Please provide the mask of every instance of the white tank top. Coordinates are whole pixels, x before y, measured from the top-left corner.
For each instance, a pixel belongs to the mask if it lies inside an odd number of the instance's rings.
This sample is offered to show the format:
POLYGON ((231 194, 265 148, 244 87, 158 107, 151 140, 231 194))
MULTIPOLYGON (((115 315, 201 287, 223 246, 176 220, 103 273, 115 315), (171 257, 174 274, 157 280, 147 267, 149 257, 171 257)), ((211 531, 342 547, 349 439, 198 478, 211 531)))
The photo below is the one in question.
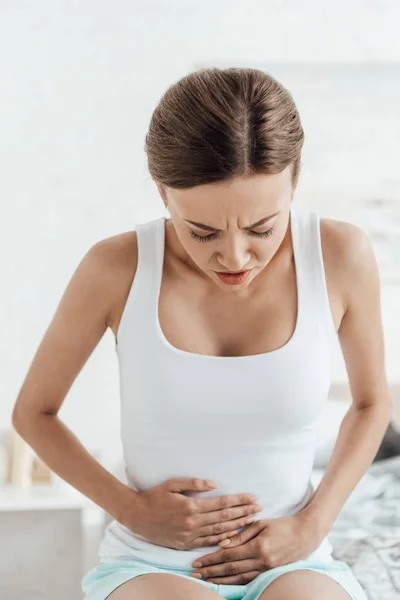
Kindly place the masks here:
MULTIPOLYGON (((164 261, 165 217, 137 225, 138 257, 137 269, 119 325, 116 349, 119 367, 121 404, 121 431, 127 483, 135 491, 145 491, 168 479, 196 477, 215 480, 219 487, 207 492, 185 492, 190 496, 208 497, 247 492, 259 495, 258 503, 265 508, 255 515, 258 520, 292 515, 306 505, 314 491, 310 481, 316 447, 316 423, 329 393, 332 341, 336 335, 328 298, 321 246, 319 216, 315 213, 291 208, 290 220, 298 293, 298 316, 294 334, 286 344, 278 349, 261 354, 231 357, 202 355, 181 350, 172 345, 163 334, 158 317, 158 302, 164 261)), ((113 520, 107 527, 99 549, 100 561, 135 559, 166 567, 192 569, 191 563, 201 556, 222 549, 218 544, 184 551, 154 544, 113 520)), ((320 547, 308 557, 313 560, 332 560, 332 547, 326 537, 320 547)))

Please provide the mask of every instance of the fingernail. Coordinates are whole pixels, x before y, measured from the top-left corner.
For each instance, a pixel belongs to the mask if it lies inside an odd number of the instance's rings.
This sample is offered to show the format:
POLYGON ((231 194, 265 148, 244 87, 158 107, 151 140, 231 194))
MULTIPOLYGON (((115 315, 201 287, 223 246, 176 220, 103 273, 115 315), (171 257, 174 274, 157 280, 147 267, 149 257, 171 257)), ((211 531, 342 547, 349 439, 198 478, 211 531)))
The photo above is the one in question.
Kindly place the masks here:
POLYGON ((229 539, 224 539, 226 540, 222 540, 220 543, 221 546, 226 546, 230 544, 231 542, 231 540, 229 539))
POLYGON ((196 562, 192 563, 192 566, 195 568, 203 566, 201 565, 203 564, 199 561, 194 561, 196 562))
POLYGON ((190 575, 191 577, 198 578, 202 578, 201 574, 198 573, 194 573, 190 575))
POLYGON ((255 521, 257 519, 254 517, 250 517, 246 520, 246 524, 249 524, 255 521))

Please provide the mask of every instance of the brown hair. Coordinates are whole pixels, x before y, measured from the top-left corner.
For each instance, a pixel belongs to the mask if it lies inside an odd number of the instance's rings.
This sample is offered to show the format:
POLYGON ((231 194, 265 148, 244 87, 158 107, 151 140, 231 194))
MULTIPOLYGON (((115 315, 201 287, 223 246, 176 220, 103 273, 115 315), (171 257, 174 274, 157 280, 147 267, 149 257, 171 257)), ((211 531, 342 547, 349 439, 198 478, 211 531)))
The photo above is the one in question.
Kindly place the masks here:
POLYGON ((293 189, 297 186, 301 163, 301 151, 304 140, 304 133, 296 106, 290 93, 285 87, 270 75, 258 68, 204 68, 189 74, 170 86, 160 100, 152 115, 145 143, 149 171, 153 180, 159 182, 163 190, 167 187, 181 189, 253 174, 276 174, 291 164, 293 189))

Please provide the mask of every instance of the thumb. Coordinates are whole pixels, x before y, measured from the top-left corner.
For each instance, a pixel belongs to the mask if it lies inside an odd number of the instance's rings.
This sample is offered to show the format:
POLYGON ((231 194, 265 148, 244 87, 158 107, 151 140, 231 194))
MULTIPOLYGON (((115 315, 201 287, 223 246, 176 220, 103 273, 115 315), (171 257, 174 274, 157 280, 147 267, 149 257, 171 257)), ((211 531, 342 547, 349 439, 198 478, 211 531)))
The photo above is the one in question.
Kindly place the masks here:
POLYGON ((230 548, 238 546, 256 537, 265 526, 261 526, 260 520, 250 525, 245 527, 242 531, 237 534, 223 540, 218 544, 224 548, 230 548))

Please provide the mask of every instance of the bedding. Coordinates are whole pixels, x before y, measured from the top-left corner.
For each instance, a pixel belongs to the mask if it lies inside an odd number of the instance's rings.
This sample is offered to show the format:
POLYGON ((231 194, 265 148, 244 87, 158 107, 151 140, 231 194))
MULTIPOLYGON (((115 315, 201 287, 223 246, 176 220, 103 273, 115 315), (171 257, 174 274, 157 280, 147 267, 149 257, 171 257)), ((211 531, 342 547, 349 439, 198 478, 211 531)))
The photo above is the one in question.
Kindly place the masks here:
MULTIPOLYGON (((369 600, 400 600, 400 456, 395 456, 372 464, 349 498, 332 528, 328 538, 333 547, 334 557, 347 563, 366 592, 369 600)), ((324 469, 313 469, 313 486, 318 484, 323 474, 324 469)))

